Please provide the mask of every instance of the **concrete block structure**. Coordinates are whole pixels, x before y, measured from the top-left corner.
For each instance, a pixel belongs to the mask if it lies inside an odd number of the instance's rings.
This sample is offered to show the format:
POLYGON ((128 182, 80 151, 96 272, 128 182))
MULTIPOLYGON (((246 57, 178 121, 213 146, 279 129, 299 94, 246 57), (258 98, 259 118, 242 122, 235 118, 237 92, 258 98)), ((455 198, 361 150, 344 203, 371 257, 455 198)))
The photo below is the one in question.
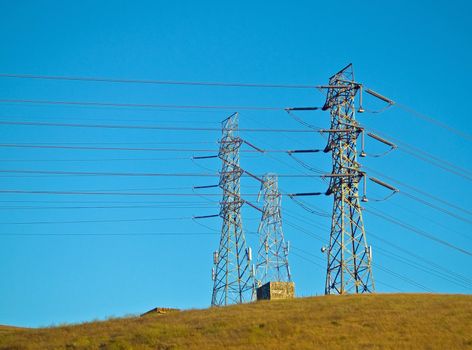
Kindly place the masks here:
POLYGON ((270 300, 287 299, 291 299, 295 297, 295 286, 294 282, 269 282, 257 288, 257 300, 270 300))

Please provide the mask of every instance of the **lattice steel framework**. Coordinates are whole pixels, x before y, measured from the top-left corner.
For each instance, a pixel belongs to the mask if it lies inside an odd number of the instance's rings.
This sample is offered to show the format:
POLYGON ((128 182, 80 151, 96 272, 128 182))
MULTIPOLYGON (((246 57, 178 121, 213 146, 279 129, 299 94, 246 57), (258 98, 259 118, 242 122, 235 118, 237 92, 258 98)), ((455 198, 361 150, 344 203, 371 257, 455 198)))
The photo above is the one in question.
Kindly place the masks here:
POLYGON ((219 185, 223 192, 220 215, 223 220, 219 248, 214 254, 214 260, 215 266, 213 272, 214 285, 212 295, 212 306, 219 306, 250 301, 254 293, 254 277, 251 265, 251 250, 247 247, 241 219, 241 208, 244 202, 240 195, 240 179, 243 171, 240 167, 239 151, 243 141, 238 135, 238 114, 235 113, 222 122, 222 137, 220 141, 219 157, 222 161, 222 167, 219 185))
POLYGON ((285 242, 282 225, 281 204, 282 196, 278 188, 278 177, 274 174, 265 174, 259 195, 259 199, 263 196, 263 211, 260 224, 258 229, 260 241, 256 265, 256 284, 260 286, 270 281, 277 282, 291 282, 291 276, 288 259, 288 244, 285 242))
POLYGON ((374 291, 374 284, 371 265, 371 249, 367 244, 363 221, 359 195, 359 184, 365 175, 361 170, 357 158, 357 138, 362 130, 355 118, 355 97, 360 87, 354 80, 354 72, 351 64, 330 78, 328 92, 324 110, 330 109, 331 121, 328 143, 324 152, 331 152, 333 166, 328 193, 334 196, 333 212, 329 245, 327 249, 327 268, 325 294, 369 293, 374 291))

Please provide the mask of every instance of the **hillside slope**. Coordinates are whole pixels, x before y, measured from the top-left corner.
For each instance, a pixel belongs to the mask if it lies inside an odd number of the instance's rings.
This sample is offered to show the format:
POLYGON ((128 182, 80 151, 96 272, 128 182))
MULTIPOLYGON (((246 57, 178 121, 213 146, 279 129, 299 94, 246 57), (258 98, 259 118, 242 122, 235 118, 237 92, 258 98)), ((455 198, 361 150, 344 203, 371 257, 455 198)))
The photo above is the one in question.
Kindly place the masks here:
POLYGON ((16 327, 12 326, 8 326, 0 325, 0 336, 3 333, 7 333, 16 330, 24 330, 25 328, 16 327))
POLYGON ((386 295, 371 295, 314 297, 283 301, 264 302, 201 310, 193 310, 162 315, 151 315, 143 317, 118 319, 63 327, 39 329, 5 329, 0 335, 0 349, 291 349, 472 349, 472 296, 458 295, 394 294, 386 295))

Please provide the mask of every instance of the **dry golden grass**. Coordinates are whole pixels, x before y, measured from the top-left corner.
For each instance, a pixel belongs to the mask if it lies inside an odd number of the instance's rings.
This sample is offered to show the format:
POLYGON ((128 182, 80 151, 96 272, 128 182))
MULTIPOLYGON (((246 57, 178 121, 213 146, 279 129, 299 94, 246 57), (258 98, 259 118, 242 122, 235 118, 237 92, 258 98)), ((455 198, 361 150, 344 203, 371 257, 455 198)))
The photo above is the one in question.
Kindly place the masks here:
POLYGON ((12 326, 6 326, 0 325, 0 336, 3 332, 4 333, 10 332, 14 330, 20 330, 25 328, 16 327, 12 326))
POLYGON ((184 349, 472 349, 472 296, 458 295, 396 294, 385 295, 371 295, 314 297, 282 301, 263 302, 202 310, 193 310, 162 315, 151 315, 139 318, 126 318, 68 326, 39 329, 5 329, 0 335, 0 349, 184 349))

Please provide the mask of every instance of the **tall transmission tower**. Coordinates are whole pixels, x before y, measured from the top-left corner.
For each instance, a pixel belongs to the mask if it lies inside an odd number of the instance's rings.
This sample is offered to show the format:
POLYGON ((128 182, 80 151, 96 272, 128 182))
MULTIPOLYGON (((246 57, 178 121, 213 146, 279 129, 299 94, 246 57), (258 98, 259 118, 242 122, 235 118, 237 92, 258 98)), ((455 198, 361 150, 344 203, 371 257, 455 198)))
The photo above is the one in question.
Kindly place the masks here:
POLYGON ((253 268, 251 264, 252 256, 251 249, 247 247, 241 219, 241 207, 245 202, 240 195, 240 181, 243 171, 240 167, 239 151, 243 141, 238 135, 238 114, 236 112, 222 122, 222 135, 218 157, 222 160, 222 167, 219 185, 223 192, 220 214, 223 220, 219 248, 214 254, 214 261, 213 278, 214 282, 211 306, 218 306, 249 301, 253 298, 255 285, 253 268))
MULTIPOLYGON (((374 282, 372 274, 372 259, 371 248, 367 244, 359 195, 359 184, 361 180, 365 180, 365 173, 360 169, 360 165, 357 160, 357 141, 359 134, 363 131, 355 117, 355 98, 358 91, 362 86, 354 81, 354 76, 352 64, 350 64, 330 78, 327 97, 323 110, 330 110, 331 122, 328 141, 325 152, 331 152, 333 166, 327 194, 333 194, 334 200, 329 245, 327 249, 327 269, 325 289, 325 294, 369 293, 374 291, 374 282)), ((361 106, 358 112, 362 112, 361 106)))
POLYGON ((257 256, 256 269, 256 277, 257 285, 260 286, 268 282, 291 282, 291 275, 288 260, 288 253, 289 249, 288 245, 285 241, 282 226, 281 204, 282 196, 278 188, 278 176, 270 173, 263 176, 259 198, 263 196, 263 211, 258 231, 260 236, 260 243, 257 256))

